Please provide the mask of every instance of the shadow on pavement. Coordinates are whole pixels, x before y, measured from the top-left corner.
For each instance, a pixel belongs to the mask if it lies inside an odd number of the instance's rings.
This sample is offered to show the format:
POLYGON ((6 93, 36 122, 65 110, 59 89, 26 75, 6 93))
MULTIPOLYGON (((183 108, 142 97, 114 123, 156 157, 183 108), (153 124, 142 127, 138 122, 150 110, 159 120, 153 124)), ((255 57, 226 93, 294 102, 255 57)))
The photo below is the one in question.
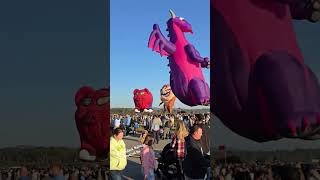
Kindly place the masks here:
POLYGON ((123 173, 124 177, 124 179, 132 180, 136 180, 143 179, 143 178, 141 170, 141 164, 135 162, 130 160, 128 160, 128 164, 127 164, 126 168, 123 173))

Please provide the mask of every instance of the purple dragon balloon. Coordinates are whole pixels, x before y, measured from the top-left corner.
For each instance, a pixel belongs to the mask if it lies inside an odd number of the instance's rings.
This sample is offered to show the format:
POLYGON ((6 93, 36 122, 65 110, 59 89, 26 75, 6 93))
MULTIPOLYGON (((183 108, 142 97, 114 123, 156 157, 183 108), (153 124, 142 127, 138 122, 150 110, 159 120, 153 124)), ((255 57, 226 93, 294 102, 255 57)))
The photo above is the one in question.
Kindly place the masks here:
POLYGON ((212 110, 226 126, 238 134, 255 141, 262 142, 279 139, 283 137, 306 139, 320 139, 320 89, 316 76, 304 63, 304 59, 296 41, 296 37, 291 19, 307 19, 313 22, 320 20, 320 0, 240 0, 211 0, 211 24, 213 28, 211 36, 211 48, 215 61, 215 69, 211 74, 212 86, 216 88, 211 89, 214 103, 212 110))
POLYGON ((184 33, 187 32, 193 33, 192 30, 191 25, 181 17, 177 17, 170 9, 171 17, 167 22, 167 31, 169 32, 170 42, 165 38, 161 32, 158 25, 156 24, 153 25, 153 30, 149 38, 148 47, 157 52, 162 56, 168 56, 169 61, 170 73, 170 85, 173 92, 180 101, 185 104, 189 106, 204 105, 210 105, 210 89, 203 76, 201 68, 209 68, 210 64, 209 58, 205 57, 206 58, 201 57, 199 53, 192 44, 189 43, 185 37, 184 33))

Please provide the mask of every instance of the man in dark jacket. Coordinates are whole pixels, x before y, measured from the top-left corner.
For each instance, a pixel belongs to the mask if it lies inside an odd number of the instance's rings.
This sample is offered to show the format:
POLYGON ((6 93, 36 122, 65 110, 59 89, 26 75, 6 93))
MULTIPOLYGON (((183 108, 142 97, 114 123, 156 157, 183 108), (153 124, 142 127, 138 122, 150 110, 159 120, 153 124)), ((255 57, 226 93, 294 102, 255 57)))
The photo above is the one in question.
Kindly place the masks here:
POLYGON ((202 134, 202 128, 198 125, 194 125, 191 129, 191 136, 190 134, 186 141, 187 150, 187 154, 184 163, 185 180, 203 180, 205 177, 207 170, 208 167, 210 167, 210 159, 205 158, 203 150, 200 141, 202 134))
POLYGON ((200 140, 201 146, 203 149, 203 153, 205 154, 209 154, 210 150, 210 138, 209 140, 210 134, 210 129, 208 125, 204 123, 204 119, 196 119, 198 120, 194 123, 200 126, 202 130, 202 135, 200 140))

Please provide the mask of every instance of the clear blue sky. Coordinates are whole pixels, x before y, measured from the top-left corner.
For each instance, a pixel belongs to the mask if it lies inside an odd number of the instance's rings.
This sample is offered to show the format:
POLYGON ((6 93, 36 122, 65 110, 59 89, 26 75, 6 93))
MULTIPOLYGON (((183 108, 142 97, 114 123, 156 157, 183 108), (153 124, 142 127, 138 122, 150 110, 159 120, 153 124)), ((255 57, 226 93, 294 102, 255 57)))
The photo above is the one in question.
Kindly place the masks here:
MULTIPOLYGON (((133 91, 136 87, 137 89, 148 88, 152 93, 154 98, 153 107, 158 107, 160 100, 160 89, 164 84, 169 83, 169 73, 168 60, 164 57, 160 57, 160 55, 147 48, 148 39, 154 23, 158 23, 164 35, 167 35, 166 28, 166 21, 170 18, 169 13, 169 9, 173 10, 177 16, 183 17, 192 25, 194 34, 187 34, 188 41, 195 46, 202 56, 210 57, 210 8, 208 0, 203 1, 165 0, 160 1, 152 0, 126 1, 122 0, 111 0, 111 15, 110 24, 111 28, 110 41, 111 50, 110 61, 111 72, 110 76, 111 98, 111 107, 134 107, 133 96, 133 91)), ((202 69, 207 82, 210 82, 210 69, 202 69)), ((175 107, 187 108, 188 106, 182 104, 181 102, 177 101, 175 107)), ((199 108, 202 106, 198 106, 194 108, 199 108)))

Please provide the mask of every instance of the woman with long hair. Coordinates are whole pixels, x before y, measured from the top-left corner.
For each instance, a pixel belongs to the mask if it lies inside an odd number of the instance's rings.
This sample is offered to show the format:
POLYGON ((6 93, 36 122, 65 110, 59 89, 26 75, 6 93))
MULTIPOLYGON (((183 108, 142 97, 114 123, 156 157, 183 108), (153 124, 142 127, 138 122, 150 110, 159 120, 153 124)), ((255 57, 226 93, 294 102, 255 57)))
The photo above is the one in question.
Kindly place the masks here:
POLYGON ((185 139, 189 134, 189 133, 183 121, 179 120, 178 120, 176 129, 172 139, 172 148, 174 148, 176 152, 176 163, 178 172, 177 176, 179 180, 184 179, 183 166, 182 168, 183 161, 185 157, 185 139))
POLYGON ((147 130, 145 130, 141 133, 140 137, 140 141, 143 145, 146 137, 149 133, 147 130))

